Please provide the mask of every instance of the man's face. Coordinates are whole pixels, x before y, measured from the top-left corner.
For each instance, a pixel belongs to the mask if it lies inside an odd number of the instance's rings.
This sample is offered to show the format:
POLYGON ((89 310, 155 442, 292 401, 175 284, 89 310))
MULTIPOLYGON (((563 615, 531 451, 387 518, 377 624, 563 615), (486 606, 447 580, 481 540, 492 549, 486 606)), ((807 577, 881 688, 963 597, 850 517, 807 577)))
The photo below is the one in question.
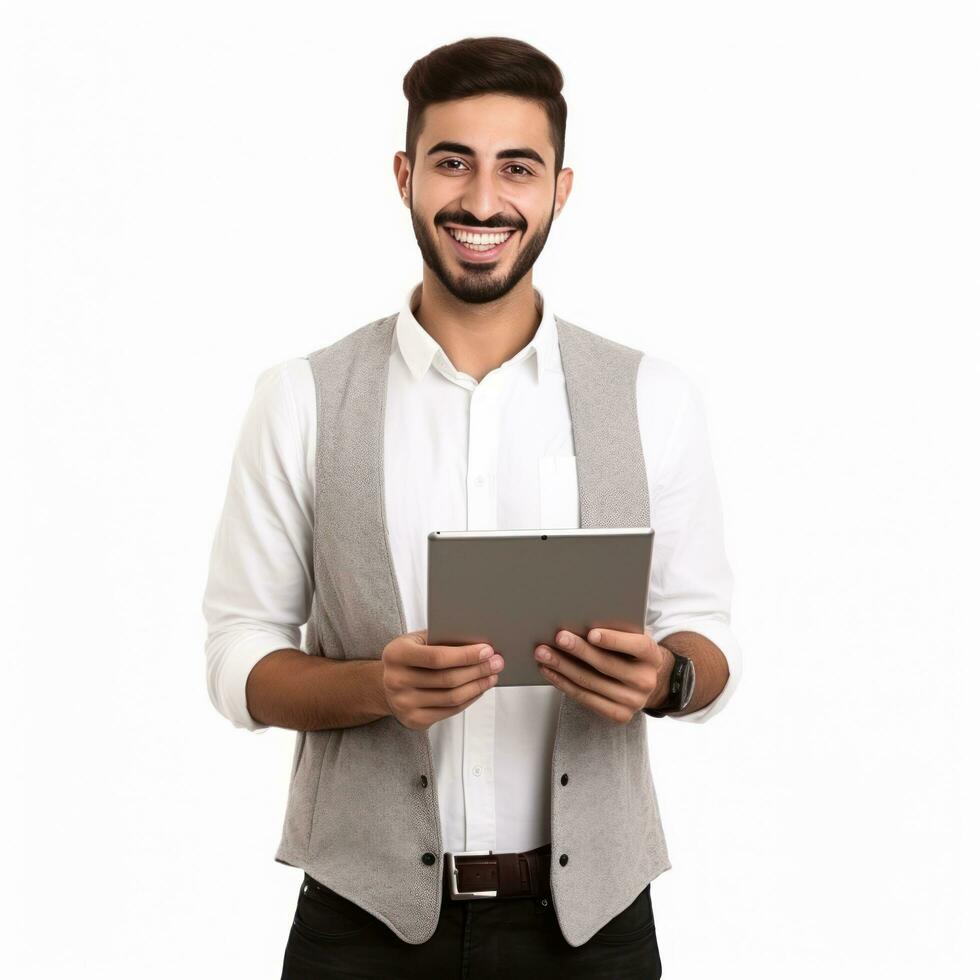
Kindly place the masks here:
MULTIPOLYGON (((532 268, 548 237, 556 206, 560 209, 571 187, 571 171, 564 168, 556 186, 553 148, 546 111, 531 101, 511 96, 490 94, 428 106, 416 151, 415 165, 406 187, 414 231, 424 261, 451 294, 467 303, 486 303, 506 295, 532 268), (495 236, 487 243, 457 241, 470 234, 495 236)), ((403 180, 408 168, 407 154, 396 154, 396 172, 403 180)))

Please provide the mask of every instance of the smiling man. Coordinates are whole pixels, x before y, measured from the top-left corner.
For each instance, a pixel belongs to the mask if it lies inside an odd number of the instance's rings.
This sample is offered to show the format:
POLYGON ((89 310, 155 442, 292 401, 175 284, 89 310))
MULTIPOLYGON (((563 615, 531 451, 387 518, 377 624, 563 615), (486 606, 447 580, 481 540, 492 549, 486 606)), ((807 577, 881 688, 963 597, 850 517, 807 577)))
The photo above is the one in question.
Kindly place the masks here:
POLYGON ((236 726, 257 733, 277 726, 297 733, 277 862, 305 871, 283 960, 283 977, 537 976, 551 969, 570 977, 660 977, 661 963, 648 885, 670 866, 647 751, 647 717, 704 722, 728 702, 739 679, 741 656, 729 624, 732 583, 701 395, 679 367, 564 320, 532 282, 532 269, 572 189, 572 170, 563 166, 566 111, 561 70, 540 51, 515 39, 490 37, 447 44, 414 63, 403 84, 409 102, 406 150, 395 153, 394 176, 422 254, 422 278, 408 290, 401 308, 304 357, 289 359, 261 373, 239 437, 211 560, 205 596, 207 685, 214 706, 236 726), (488 645, 429 646, 425 624, 427 536, 431 529, 643 527, 656 531, 645 632, 560 633, 537 650, 541 684, 492 688, 507 663, 488 645))
MULTIPOLYGON (((490 318, 506 318, 506 311, 496 309, 503 300, 516 309, 523 307, 533 333, 539 319, 532 293, 531 271, 548 238, 553 220, 570 193, 573 173, 568 167, 555 172, 556 159, 547 115, 537 103, 505 94, 489 93, 427 106, 425 113, 425 144, 412 152, 395 154, 395 173, 399 188, 411 211, 413 225, 423 260, 423 296, 436 293, 435 281, 426 291, 427 277, 433 277, 462 313, 468 306, 475 326, 490 318), (440 134, 474 133, 470 142, 438 138, 440 134), (521 134, 524 142, 513 147, 500 137, 505 133, 521 134), (502 183, 507 204, 501 197, 502 183)), ((421 133, 409 131, 408 138, 419 141, 421 133)))

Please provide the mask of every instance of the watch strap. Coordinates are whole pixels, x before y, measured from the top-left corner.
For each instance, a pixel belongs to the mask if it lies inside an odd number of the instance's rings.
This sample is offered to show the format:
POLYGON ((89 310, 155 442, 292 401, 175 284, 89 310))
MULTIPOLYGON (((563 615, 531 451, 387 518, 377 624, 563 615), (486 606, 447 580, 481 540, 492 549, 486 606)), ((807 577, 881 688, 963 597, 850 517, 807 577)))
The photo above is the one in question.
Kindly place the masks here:
POLYGON ((693 692, 693 687, 687 699, 683 700, 685 685, 684 681, 688 672, 693 672, 693 663, 689 658, 670 650, 674 660, 668 683, 668 690, 666 698, 657 708, 643 708, 644 712, 653 717, 663 717, 668 713, 682 710, 689 702, 693 692))

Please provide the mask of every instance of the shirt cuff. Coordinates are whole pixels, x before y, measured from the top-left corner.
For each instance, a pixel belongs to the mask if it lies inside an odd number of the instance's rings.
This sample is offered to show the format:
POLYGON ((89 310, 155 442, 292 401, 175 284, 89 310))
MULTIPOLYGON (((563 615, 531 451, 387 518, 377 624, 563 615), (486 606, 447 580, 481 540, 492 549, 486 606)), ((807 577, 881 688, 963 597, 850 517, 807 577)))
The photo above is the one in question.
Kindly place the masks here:
POLYGON ((729 625, 716 619, 699 619, 689 623, 673 624, 650 634, 658 644, 665 638, 674 633, 685 631, 698 633, 713 642, 725 655, 729 669, 729 677, 722 690, 713 701, 696 711, 686 714, 669 714, 664 717, 679 721, 702 723, 722 710, 732 696, 741 678, 742 666, 742 654, 737 640, 729 625))
POLYGON ((251 670, 259 660, 275 650, 298 647, 297 639, 273 633, 259 632, 249 632, 244 634, 219 634, 213 638, 208 658, 208 689, 213 706, 236 727, 253 732, 264 732, 270 727, 255 720, 248 712, 246 694, 246 682, 251 670))

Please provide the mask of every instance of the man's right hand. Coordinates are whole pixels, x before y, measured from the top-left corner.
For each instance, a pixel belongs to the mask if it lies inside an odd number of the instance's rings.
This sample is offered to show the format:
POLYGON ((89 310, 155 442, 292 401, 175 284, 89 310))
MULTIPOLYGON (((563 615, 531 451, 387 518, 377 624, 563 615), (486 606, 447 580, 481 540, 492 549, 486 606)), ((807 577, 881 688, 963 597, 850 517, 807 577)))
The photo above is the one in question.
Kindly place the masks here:
POLYGON ((480 660, 480 651, 490 645, 482 642, 468 645, 427 645, 427 628, 396 637, 383 649, 383 692, 393 715, 407 728, 424 731, 434 723, 464 710, 495 684, 504 664, 503 658, 494 652, 488 659, 480 660))

